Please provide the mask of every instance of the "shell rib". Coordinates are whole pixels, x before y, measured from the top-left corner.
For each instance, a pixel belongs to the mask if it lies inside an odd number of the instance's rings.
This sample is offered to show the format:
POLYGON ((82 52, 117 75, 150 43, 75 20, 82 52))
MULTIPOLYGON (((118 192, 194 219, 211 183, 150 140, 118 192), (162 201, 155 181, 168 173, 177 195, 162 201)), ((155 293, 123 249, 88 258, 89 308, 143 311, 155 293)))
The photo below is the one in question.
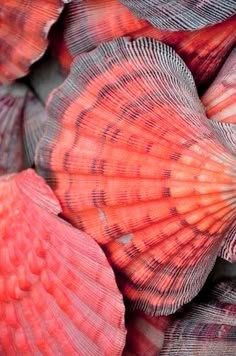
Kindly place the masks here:
POLYGON ((236 4, 235 0, 160 0, 121 0, 119 1, 129 8, 137 16, 150 22, 155 27, 172 31, 181 30, 196 30, 222 21, 236 13, 236 4))
POLYGON ((223 67, 217 77, 203 96, 202 101, 206 108, 206 113, 209 119, 216 121, 232 123, 236 124, 236 47, 231 53, 223 67))
POLYGON ((141 37, 151 37, 172 46, 184 60, 192 73, 198 86, 202 86, 207 84, 211 81, 236 43, 236 16, 233 17, 221 23, 200 30, 192 31, 182 31, 174 32, 157 29, 152 26, 146 21, 136 18, 129 9, 124 6, 117 0, 75 0, 67 6, 64 16, 63 22, 55 32, 58 36, 52 39, 52 43, 54 47, 54 54, 58 59, 63 69, 68 72, 73 59, 78 55, 92 50, 102 43, 127 35, 134 39, 141 37))
POLYGON ((208 297, 197 301, 193 303, 183 312, 179 314, 176 321, 171 324, 165 333, 165 339, 163 347, 159 356, 188 356, 196 355, 219 356, 234 356, 236 351, 236 284, 234 280, 230 282, 222 282, 215 286, 212 292, 208 292, 208 297))
POLYGON ((12 0, 0 0, 0 83, 8 83, 27 74, 30 66, 42 56, 46 49, 48 44, 47 39, 48 33, 51 27, 58 18, 66 1, 60 0, 36 0, 32 1, 12 0))
POLYGON ((192 299, 201 288, 214 264, 225 231, 235 217, 236 197, 235 156, 222 145, 215 135, 206 117, 195 88, 193 78, 184 63, 171 48, 159 42, 144 38, 132 42, 125 38, 102 45, 97 49, 76 59, 69 76, 62 86, 53 92, 48 107, 48 119, 44 135, 37 150, 36 163, 38 170, 50 183, 62 206, 64 216, 79 228, 90 234, 102 247, 121 277, 120 285, 123 293, 135 307, 154 314, 169 314, 192 299))
POLYGON ((0 177, 0 266, 0 355, 81 355, 120 355, 124 345, 125 334, 124 323, 124 308, 122 298, 116 286, 114 275, 102 251, 96 243, 82 232, 75 229, 61 219, 56 216, 61 210, 59 204, 50 188, 31 169, 15 175, 8 175, 0 177))
POLYGON ((146 355, 151 356, 158 356, 163 345, 164 341, 164 334, 172 319, 170 316, 161 316, 155 317, 146 315, 141 312, 137 312, 128 316, 127 326, 127 332, 126 345, 122 356, 142 356, 146 355))

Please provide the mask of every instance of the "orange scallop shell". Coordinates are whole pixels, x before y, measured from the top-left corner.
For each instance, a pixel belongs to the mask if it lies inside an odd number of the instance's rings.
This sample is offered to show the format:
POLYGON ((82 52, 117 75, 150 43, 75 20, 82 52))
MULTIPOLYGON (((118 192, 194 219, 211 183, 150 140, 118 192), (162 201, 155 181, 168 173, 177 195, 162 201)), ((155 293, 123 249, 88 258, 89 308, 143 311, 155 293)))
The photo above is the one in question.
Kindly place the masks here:
POLYGON ((119 0, 140 18, 148 21, 155 27, 173 31, 180 30, 196 30, 222 21, 236 13, 236 4, 235 0, 161 0, 119 0))
POLYGON ((124 308, 122 298, 116 286, 114 275, 101 249, 90 237, 72 227, 67 223, 57 217, 61 210, 58 202, 50 188, 31 169, 15 175, 8 175, 0 177, 0 327, 0 355, 116 355, 120 355, 123 348, 125 339, 124 318, 124 308))
POLYGON ((62 206, 64 216, 76 226, 91 235, 103 248, 112 264, 119 273, 121 290, 133 306, 153 314, 170 314, 193 298, 200 290, 213 266, 226 230, 235 217, 235 192, 236 185, 235 156, 221 144, 211 127, 198 97, 192 76, 181 58, 169 47, 162 43, 147 38, 131 41, 125 37, 102 45, 94 51, 77 57, 68 78, 51 96, 48 106, 48 119, 44 135, 37 150, 36 164, 39 171, 50 183, 62 206))
POLYGON ((218 356, 224 355, 231 356, 235 356, 236 350, 236 282, 235 281, 221 282, 210 291, 206 291, 206 296, 189 305, 183 312, 178 314, 176 321, 173 322, 165 332, 165 339, 163 347, 159 356, 189 356, 195 355, 218 356))
POLYGON ((173 32, 166 30, 162 30, 155 28, 145 21, 139 19, 134 16, 131 11, 116 0, 87 0, 81 1, 75 0, 67 6, 62 23, 58 25, 58 29, 54 33, 52 40, 54 54, 58 59, 63 69, 68 72, 73 59, 77 55, 90 51, 102 43, 127 35, 134 39, 141 37, 150 37, 163 42, 173 47, 184 60, 192 73, 198 86, 203 86, 210 83, 223 63, 225 58, 236 43, 236 16, 230 18, 223 22, 200 30, 192 31, 183 31, 173 32))
POLYGON ((36 0, 32 1, 12 0, 6 1, 2 0, 0 6, 0 83, 8 83, 27 74, 32 63, 36 61, 42 56, 46 49, 48 44, 47 38, 49 30, 58 18, 63 8, 64 4, 68 0, 36 0))
POLYGON ((209 119, 216 121, 236 124, 236 48, 231 53, 218 75, 214 81, 203 96, 202 101, 206 108, 206 113, 209 119))

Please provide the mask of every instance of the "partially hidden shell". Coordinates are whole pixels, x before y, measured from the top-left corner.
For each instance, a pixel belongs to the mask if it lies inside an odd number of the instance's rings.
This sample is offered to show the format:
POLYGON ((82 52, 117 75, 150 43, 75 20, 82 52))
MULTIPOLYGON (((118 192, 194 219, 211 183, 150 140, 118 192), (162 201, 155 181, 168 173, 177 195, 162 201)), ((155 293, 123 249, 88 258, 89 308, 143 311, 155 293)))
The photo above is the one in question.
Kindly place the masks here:
POLYGON ((23 123, 23 140, 27 165, 30 168, 34 163, 34 159, 37 145, 43 135, 45 123, 47 118, 45 109, 43 105, 35 95, 30 91, 28 91, 24 110, 23 123))
POLYGON ((221 144, 211 127, 198 97, 192 76, 184 63, 169 46, 154 40, 143 38, 132 42, 125 37, 102 45, 94 51, 77 57, 68 78, 51 96, 48 106, 48 118, 45 132, 37 150, 36 165, 39 172, 48 180, 61 204, 64 216, 79 228, 87 232, 101 245, 115 268, 119 273, 121 290, 133 307, 154 314, 170 314, 193 298, 200 290, 213 266, 227 228, 235 218, 235 191, 236 185, 235 156, 221 144))
POLYGON ((149 316, 141 312, 136 312, 129 315, 128 314, 126 328, 127 326, 127 333, 125 349, 124 348, 123 356, 158 356, 163 345, 164 341, 164 335, 165 331, 173 319, 169 316, 156 316, 158 317, 149 316))
POLYGON ((236 47, 231 53, 221 70, 217 77, 203 96, 202 101, 206 108, 206 113, 209 119, 217 121, 224 122, 232 123, 236 124, 236 47))
POLYGON ((140 18, 148 21, 155 27, 172 31, 181 30, 196 30, 222 21, 236 13, 236 4, 235 0, 161 0, 119 0, 140 18))
POLYGON ((236 282, 235 281, 221 282, 216 285, 212 291, 208 291, 207 297, 201 299, 189 305, 185 311, 179 314, 176 320, 171 324, 165 333, 165 339, 163 347, 159 356, 193 356, 197 355, 216 356, 235 356, 236 352, 236 282))
POLYGON ((44 125, 46 120, 46 111, 41 103, 25 84, 16 82, 9 85, 0 86, 0 174, 15 173, 20 171, 25 168, 33 166, 34 158, 37 144, 43 134, 44 125))
POLYGON ((0 267, 0 355, 120 355, 124 345, 125 336, 124 321, 124 308, 122 298, 117 288, 113 272, 99 246, 88 236, 72 227, 57 216, 61 209, 58 202, 50 188, 46 185, 42 178, 37 176, 33 170, 27 170, 15 175, 8 175, 0 177, 0 267))
POLYGON ((47 38, 49 30, 58 18, 66 1, 60 0, 36 0, 32 1, 12 0, 0 0, 0 11, 0 83, 8 83, 27 74, 30 66, 42 56, 46 49, 48 44, 47 38))
POLYGON ((53 51, 56 58, 58 58, 62 68, 68 72, 73 59, 78 55, 91 50, 95 48, 102 43, 127 35, 134 39, 141 37, 151 37, 172 46, 184 60, 192 73, 198 86, 203 86, 209 84, 216 74, 223 63, 225 58, 230 52, 236 43, 236 16, 230 18, 223 22, 200 30, 192 31, 183 31, 173 32, 166 30, 162 30, 155 28, 146 21, 136 18, 134 14, 117 0, 75 0, 66 7, 62 23, 58 25, 57 31, 54 31, 54 38, 52 38, 53 51))
POLYGON ((25 165, 24 158, 24 152, 22 136, 23 118, 23 113, 25 105, 25 101, 27 93, 27 88, 23 85, 16 83, 14 85, 4 86, 0 86, 0 175, 8 173, 12 173, 17 172, 23 169, 25 165))

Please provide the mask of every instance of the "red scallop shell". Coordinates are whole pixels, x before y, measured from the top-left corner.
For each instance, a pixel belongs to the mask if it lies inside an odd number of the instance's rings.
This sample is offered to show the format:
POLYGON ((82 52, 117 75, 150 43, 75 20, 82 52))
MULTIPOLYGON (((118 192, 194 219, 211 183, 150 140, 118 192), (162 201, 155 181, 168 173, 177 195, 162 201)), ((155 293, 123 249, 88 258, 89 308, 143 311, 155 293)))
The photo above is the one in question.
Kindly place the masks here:
POLYGON ((177 316, 177 319, 171 324, 165 333, 165 339, 163 347, 159 356, 188 356, 196 355, 219 356, 224 355, 231 356, 235 356, 236 346, 236 285, 235 281, 221 282, 216 285, 212 291, 206 291, 206 296, 188 306, 188 308, 177 316))
POLYGON ((58 18, 63 8, 64 4, 68 0, 36 0, 32 1, 12 0, 1 0, 0 9, 0 83, 8 83, 27 74, 32 63, 36 61, 42 56, 46 49, 48 44, 47 38, 49 30, 58 18))
POLYGON ((78 55, 96 48, 99 44, 124 36, 128 36, 133 39, 141 37, 150 37, 161 41, 173 47, 184 60, 192 73, 198 86, 203 86, 210 83, 228 55, 233 47, 236 43, 236 16, 230 18, 223 22, 200 30, 171 32, 167 30, 162 30, 155 28, 145 21, 139 19, 134 16, 131 11, 116 0, 85 0, 81 1, 75 0, 68 5, 65 12, 63 21, 55 32, 52 41, 54 54, 58 59, 63 69, 68 72, 73 59, 78 55))
POLYGON ((0 177, 0 233, 1 237, 0 246, 0 351, 1 355, 105 355, 121 355, 125 340, 124 317, 124 307, 122 299, 116 285, 114 275, 101 249, 91 238, 80 231, 73 228, 57 216, 61 210, 58 202, 50 188, 46 185, 43 179, 39 177, 31 169, 15 175, 8 175, 0 177))
POLYGON ((48 119, 45 132, 37 151, 36 164, 39 171, 50 183, 62 206, 64 216, 79 228, 90 234, 103 248, 121 278, 120 286, 125 296, 134 307, 153 314, 170 314, 193 298, 200 290, 213 266, 221 245, 225 232, 235 218, 235 192, 236 185, 235 156, 220 142, 209 123, 197 94, 191 74, 182 60, 170 47, 154 40, 144 38, 131 42, 126 37, 102 45, 94 51, 77 57, 68 78, 51 96, 48 106, 48 119))

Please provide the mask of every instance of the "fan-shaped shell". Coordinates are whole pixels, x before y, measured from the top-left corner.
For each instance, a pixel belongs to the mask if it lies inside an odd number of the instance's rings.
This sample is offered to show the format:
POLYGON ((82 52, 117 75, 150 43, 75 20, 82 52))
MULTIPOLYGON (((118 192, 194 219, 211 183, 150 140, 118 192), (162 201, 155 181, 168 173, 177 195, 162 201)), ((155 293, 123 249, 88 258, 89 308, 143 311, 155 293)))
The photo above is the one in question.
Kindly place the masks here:
POLYGON ((121 287, 124 294, 137 308, 156 314, 172 313, 198 293, 213 266, 222 241, 224 232, 235 217, 235 157, 222 145, 213 132, 197 94, 193 79, 185 64, 170 47, 150 39, 140 39, 133 42, 122 38, 101 46, 97 49, 76 59, 69 77, 52 95, 48 107, 49 119, 37 152, 36 163, 40 173, 48 179, 61 203, 64 215, 78 227, 93 236, 106 252, 108 257, 121 276, 121 287))
POLYGON ((235 0, 179 0, 119 0, 140 18, 148 21, 155 27, 172 31, 181 30, 194 30, 202 28, 222 21, 236 13, 236 4, 235 0))
POLYGON ((24 151, 22 138, 23 116, 24 109, 27 92, 27 88, 23 85, 16 83, 14 85, 4 86, 0 86, 0 175, 7 173, 12 173, 20 171, 24 168, 24 151))
POLYGON ((163 345, 164 339, 164 335, 165 331, 172 320, 170 316, 159 316, 157 317, 149 316, 141 312, 136 312, 128 315, 127 326, 127 332, 126 345, 122 356, 158 356, 161 349, 163 345))
POLYGON ((236 124, 236 47, 231 53, 221 70, 217 77, 203 96, 202 101, 206 108, 206 112, 209 119, 217 121, 224 122, 232 123, 236 124))
POLYGON ((60 211, 60 206, 51 190, 31 169, 15 175, 0 176, 0 256, 1 265, 0 278, 0 355, 103 355, 120 355, 123 347, 125 337, 124 322, 124 308, 121 296, 117 288, 113 273, 103 253, 97 244, 88 236, 72 227, 56 216, 60 211))
POLYGON ((127 35, 134 39, 141 37, 150 37, 161 41, 173 47, 184 60, 192 73, 197 84, 202 86, 209 83, 214 77, 226 57, 236 43, 236 16, 226 20, 222 23, 199 30, 193 31, 182 31, 174 32, 157 29, 152 26, 146 21, 136 18, 129 9, 124 6, 117 0, 75 0, 67 6, 63 21, 54 33, 52 40, 54 54, 61 64, 62 68, 68 72, 73 59, 78 55, 91 50, 95 48, 102 43, 127 35))
POLYGON ((165 334, 165 339, 163 347, 159 356, 193 356, 197 355, 216 356, 234 356, 236 353, 236 284, 234 280, 230 282, 222 282, 215 287, 212 293, 208 291, 208 297, 192 303, 184 312, 180 313, 175 321, 171 323, 165 334))
POLYGON ((63 4, 69 1, 63 0, 36 0, 32 1, 12 0, 1 0, 0 3, 0 83, 8 83, 27 74, 30 66, 42 56, 47 47, 47 35, 52 25, 58 18, 63 8, 63 4))

